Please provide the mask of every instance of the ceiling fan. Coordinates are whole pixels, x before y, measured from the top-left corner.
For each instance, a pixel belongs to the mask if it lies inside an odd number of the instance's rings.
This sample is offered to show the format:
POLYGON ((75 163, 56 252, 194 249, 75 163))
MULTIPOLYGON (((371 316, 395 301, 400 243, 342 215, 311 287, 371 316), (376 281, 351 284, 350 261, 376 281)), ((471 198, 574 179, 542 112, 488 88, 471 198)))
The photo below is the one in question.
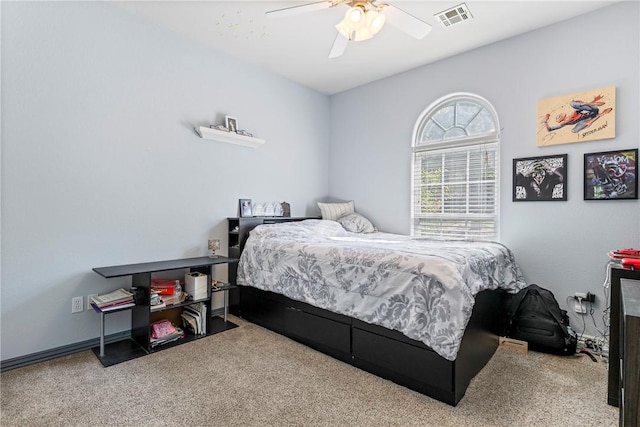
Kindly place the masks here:
POLYGON ((300 14, 329 8, 344 4, 349 7, 345 14, 344 19, 335 26, 338 32, 329 54, 329 58, 339 57, 343 54, 349 41, 361 41, 369 39, 379 32, 386 22, 417 39, 422 39, 432 30, 431 25, 387 3, 378 3, 374 0, 325 0, 266 12, 266 16, 271 18, 292 16, 300 14))

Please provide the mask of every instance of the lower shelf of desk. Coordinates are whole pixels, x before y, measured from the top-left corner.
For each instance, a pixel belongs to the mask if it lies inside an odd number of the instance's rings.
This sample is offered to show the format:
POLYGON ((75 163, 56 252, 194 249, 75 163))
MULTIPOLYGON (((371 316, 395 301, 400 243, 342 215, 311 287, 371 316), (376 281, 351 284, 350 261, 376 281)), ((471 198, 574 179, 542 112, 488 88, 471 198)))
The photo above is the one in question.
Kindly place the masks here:
POLYGON ((210 320, 210 333, 206 335, 198 335, 188 334, 183 338, 173 342, 153 348, 149 352, 132 339, 128 339, 107 344, 104 347, 104 356, 100 356, 100 347, 98 346, 91 349, 104 367, 112 366, 120 363, 163 350, 192 341, 205 338, 237 327, 237 325, 230 321, 226 321, 222 318, 214 315, 210 320))
POLYGON ((104 367, 107 367, 115 365, 119 363, 134 359, 148 354, 146 350, 141 347, 138 343, 131 339, 128 339, 106 344, 104 345, 104 356, 100 356, 100 347, 98 346, 91 349, 104 367))

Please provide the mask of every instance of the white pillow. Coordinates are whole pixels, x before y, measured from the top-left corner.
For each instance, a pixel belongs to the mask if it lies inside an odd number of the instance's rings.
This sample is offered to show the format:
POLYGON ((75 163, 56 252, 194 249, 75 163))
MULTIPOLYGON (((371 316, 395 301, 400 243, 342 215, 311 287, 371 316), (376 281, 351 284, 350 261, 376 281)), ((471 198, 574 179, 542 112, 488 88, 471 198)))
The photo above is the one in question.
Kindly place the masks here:
POLYGON ((354 201, 348 201, 350 202, 334 203, 324 203, 318 202, 317 204, 321 211, 323 221, 324 220, 331 220, 335 221, 343 215, 355 212, 354 201))
POLYGON ((372 233, 378 231, 373 225, 367 218, 360 214, 355 212, 346 214, 337 219, 337 222, 341 224, 344 229, 349 232, 360 233, 372 233))

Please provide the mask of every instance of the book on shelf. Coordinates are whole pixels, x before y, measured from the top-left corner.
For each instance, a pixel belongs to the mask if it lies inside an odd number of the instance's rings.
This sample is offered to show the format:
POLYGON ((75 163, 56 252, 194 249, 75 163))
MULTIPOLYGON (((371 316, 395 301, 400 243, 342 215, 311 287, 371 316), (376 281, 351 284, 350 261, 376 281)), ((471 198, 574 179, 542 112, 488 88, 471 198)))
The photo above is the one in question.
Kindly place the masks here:
POLYGON ((179 331, 175 333, 162 338, 154 339, 150 339, 150 343, 152 348, 172 342, 184 337, 184 333, 182 329, 180 328, 175 328, 179 331))
POLYGON ((161 297, 164 302, 167 306, 183 302, 185 300, 185 296, 184 292, 179 293, 181 294, 171 295, 161 295, 161 297))
POLYGON ((99 308, 104 310, 104 309, 112 307, 119 307, 126 304, 135 303, 133 298, 129 299, 128 299, 115 302, 98 305, 96 304, 99 308))
POLYGON ((184 337, 184 331, 179 327, 175 325, 167 319, 162 319, 162 320, 155 322, 150 325, 150 341, 151 347, 154 347, 172 342, 184 337))
POLYGON ((183 313, 196 319, 196 322, 198 326, 196 334, 205 335, 207 330, 207 307, 205 303, 201 302, 200 303, 192 304, 184 307, 183 313))
POLYGON ((107 312, 116 310, 121 309, 133 307, 135 306, 135 302, 131 302, 129 303, 113 305, 105 307, 98 307, 98 311, 99 310, 103 312, 107 312))
POLYGON ((107 307, 115 306, 132 303, 134 302, 134 294, 122 288, 107 294, 97 295, 92 297, 91 300, 97 307, 103 309, 107 307))
POLYGON ((191 313, 184 311, 181 315, 182 320, 184 328, 190 332, 197 335, 202 333, 200 332, 201 328, 200 319, 196 317, 191 313))
POLYGON ((166 308, 166 303, 163 301, 158 302, 158 303, 150 305, 150 311, 156 311, 166 308))

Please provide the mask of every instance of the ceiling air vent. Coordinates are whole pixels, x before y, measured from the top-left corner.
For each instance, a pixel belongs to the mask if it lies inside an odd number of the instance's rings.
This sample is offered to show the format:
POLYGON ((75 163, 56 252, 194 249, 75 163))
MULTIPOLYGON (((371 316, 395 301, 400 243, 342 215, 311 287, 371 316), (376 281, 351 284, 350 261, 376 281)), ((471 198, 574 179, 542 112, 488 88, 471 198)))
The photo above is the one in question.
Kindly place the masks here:
POLYGON ((466 4, 464 3, 447 10, 438 13, 434 15, 440 22, 444 27, 449 27, 456 24, 466 21, 472 18, 472 16, 466 4))

